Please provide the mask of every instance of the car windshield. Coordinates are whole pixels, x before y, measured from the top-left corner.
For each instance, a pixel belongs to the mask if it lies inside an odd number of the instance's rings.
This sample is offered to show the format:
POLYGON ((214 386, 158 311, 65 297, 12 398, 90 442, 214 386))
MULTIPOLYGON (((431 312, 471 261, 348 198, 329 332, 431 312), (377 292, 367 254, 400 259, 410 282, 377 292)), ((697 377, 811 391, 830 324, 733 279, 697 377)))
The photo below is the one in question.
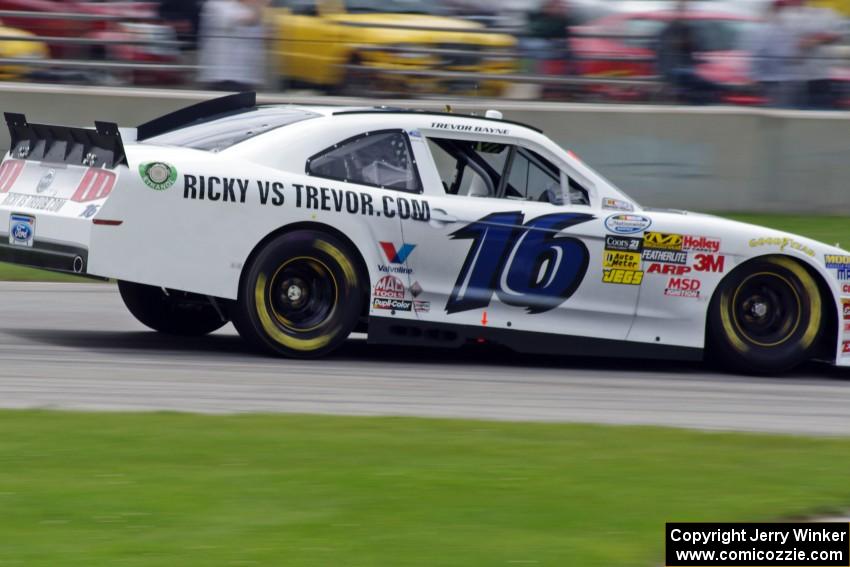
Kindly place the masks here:
POLYGON ((350 13, 392 13, 415 14, 445 15, 445 10, 433 2, 428 2, 421 0, 346 0, 346 10, 350 13))
POLYGON ((185 147, 214 152, 219 152, 268 131, 319 116, 319 114, 298 108, 275 106, 260 107, 223 116, 195 123, 186 127, 145 140, 145 144, 185 147))

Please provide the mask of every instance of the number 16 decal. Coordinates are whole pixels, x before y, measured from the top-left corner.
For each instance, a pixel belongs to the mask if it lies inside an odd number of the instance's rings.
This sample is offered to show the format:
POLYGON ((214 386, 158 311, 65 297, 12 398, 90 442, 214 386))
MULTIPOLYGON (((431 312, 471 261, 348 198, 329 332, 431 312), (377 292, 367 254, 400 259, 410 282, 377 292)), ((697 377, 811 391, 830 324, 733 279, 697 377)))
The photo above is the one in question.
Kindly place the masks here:
POLYGON ((530 314, 539 314, 556 308, 573 295, 585 276, 589 261, 589 254, 585 245, 577 238, 556 236, 561 230, 592 220, 593 215, 574 213, 553 214, 537 218, 524 225, 524 215, 520 211, 492 214, 451 234, 454 240, 470 239, 473 243, 459 275, 445 310, 450 314, 486 307, 490 304, 494 291, 502 302, 508 305, 526 308, 530 314))

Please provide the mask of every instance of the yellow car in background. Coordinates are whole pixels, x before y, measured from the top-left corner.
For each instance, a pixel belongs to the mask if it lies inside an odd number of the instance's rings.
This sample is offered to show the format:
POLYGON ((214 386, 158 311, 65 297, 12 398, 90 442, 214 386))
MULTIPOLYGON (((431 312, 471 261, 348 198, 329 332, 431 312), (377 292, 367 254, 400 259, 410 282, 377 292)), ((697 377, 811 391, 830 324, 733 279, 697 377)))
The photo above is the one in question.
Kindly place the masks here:
POLYGON ((275 0, 271 9, 277 71, 284 84, 316 87, 343 94, 368 94, 378 92, 475 94, 493 97, 501 94, 508 84, 498 76, 516 72, 519 65, 515 53, 516 39, 509 35, 491 32, 479 24, 443 15, 433 0, 275 0), (428 75, 432 72, 459 72, 486 74, 487 78, 428 75))
POLYGON ((8 59, 13 58, 23 60, 23 64, 0 63, 0 80, 17 80, 23 78, 34 69, 25 65, 26 61, 46 59, 50 56, 46 43, 29 39, 36 36, 26 31, 8 27, 0 23, 0 59, 8 59))

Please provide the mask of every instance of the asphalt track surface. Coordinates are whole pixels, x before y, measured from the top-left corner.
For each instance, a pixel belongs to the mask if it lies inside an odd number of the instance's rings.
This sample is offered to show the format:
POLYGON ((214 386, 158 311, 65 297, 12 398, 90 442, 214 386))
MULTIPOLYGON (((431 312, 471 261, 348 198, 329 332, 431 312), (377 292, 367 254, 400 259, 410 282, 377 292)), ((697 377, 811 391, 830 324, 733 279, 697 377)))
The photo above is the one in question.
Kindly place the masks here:
POLYGON ((230 325, 210 336, 197 339, 179 339, 151 333, 133 319, 125 309, 115 286, 107 284, 38 284, 0 283, 0 407, 135 411, 166 410, 211 413, 261 412, 474 418, 503 420, 663 425, 701 429, 776 432, 810 435, 850 435, 850 371, 813 363, 787 378, 761 378, 723 375, 700 364, 518 356, 495 349, 448 351, 368 345, 363 339, 353 338, 335 355, 322 361, 295 361, 265 357, 249 350, 230 325))

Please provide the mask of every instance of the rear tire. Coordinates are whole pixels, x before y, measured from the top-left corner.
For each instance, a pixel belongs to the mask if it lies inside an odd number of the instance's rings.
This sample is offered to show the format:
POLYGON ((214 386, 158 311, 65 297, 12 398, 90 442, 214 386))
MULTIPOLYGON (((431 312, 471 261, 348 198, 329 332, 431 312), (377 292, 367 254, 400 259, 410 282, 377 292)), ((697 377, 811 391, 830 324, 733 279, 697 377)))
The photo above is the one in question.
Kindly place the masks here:
POLYGON ((164 290, 158 287, 123 281, 119 281, 118 285, 121 297, 130 312, 139 322, 156 331, 167 334, 183 336, 202 336, 219 329, 227 323, 212 304, 203 297, 174 290, 164 290))
POLYGON ((245 270, 240 284, 239 297, 233 313, 233 322, 242 337, 251 344, 268 352, 293 358, 317 358, 328 354, 340 346, 357 325, 363 308, 363 290, 368 284, 368 278, 355 260, 355 253, 344 243, 332 235, 312 230, 300 230, 274 238, 257 255, 245 270))
POLYGON ((821 295, 816 280, 802 265, 787 257, 773 256, 751 261, 734 272, 721 284, 710 305, 708 332, 708 351, 711 359, 735 370, 759 374, 773 374, 787 372, 813 357, 823 330, 823 308, 821 295))

